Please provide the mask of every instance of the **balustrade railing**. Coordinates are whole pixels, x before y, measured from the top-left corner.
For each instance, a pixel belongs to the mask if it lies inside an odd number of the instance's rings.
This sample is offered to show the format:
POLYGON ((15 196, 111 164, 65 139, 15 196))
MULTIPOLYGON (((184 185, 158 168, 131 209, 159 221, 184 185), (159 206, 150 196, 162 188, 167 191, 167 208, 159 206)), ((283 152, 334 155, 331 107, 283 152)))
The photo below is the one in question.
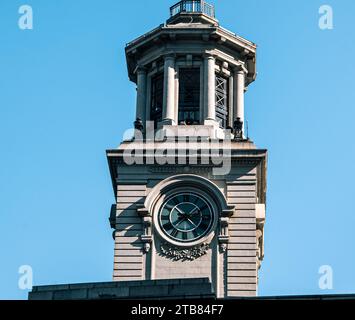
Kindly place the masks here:
POLYGON ((215 18, 215 10, 214 6, 208 3, 204 0, 183 0, 176 4, 170 8, 170 13, 171 17, 176 15, 182 12, 191 12, 202 13, 207 15, 213 18, 215 18))

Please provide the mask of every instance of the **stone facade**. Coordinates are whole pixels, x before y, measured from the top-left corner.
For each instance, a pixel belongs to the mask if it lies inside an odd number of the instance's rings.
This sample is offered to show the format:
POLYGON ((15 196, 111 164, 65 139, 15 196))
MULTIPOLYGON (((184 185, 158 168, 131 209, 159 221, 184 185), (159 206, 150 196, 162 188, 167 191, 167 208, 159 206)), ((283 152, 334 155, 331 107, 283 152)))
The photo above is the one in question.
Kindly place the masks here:
MULTIPOLYGON (((247 88, 256 78, 256 45, 222 28, 214 16, 201 12, 184 10, 174 15, 164 24, 128 44, 126 50, 129 79, 137 84, 135 135, 131 140, 124 141, 117 149, 107 151, 108 160, 116 199, 111 215, 111 225, 114 229, 115 246, 114 281, 124 281, 195 278, 204 277, 209 279, 218 298, 257 296, 258 270, 264 255, 263 242, 266 196, 266 173, 267 151, 258 149, 246 136, 244 113, 244 95, 247 88), (213 224, 209 232, 197 241, 180 241, 166 235, 160 224, 164 201, 179 193, 198 194, 206 200, 213 214, 213 224), (230 162, 230 169, 224 173, 216 173, 216 169, 230 162), (221 161, 218 165, 212 155, 216 155, 221 161)), ((184 224, 185 218, 194 224, 190 215, 179 212, 178 224, 184 224)), ((173 216, 172 210, 169 217, 170 223, 173 216)), ((179 7, 186 5, 183 0, 179 7)), ((201 230, 196 226, 194 232, 201 230)), ((188 237, 186 229, 183 236, 188 237)), ((200 1, 193 1, 198 6, 200 1)))
POLYGON ((116 217, 114 281, 138 280, 173 279, 201 277, 206 277, 211 280, 218 297, 255 296, 257 292, 257 273, 263 253, 262 245, 257 236, 258 232, 263 233, 265 193, 266 150, 257 150, 252 143, 235 143, 232 153, 232 167, 228 176, 213 176, 213 165, 176 166, 140 165, 126 165, 123 160, 124 143, 121 149, 107 151, 117 198, 116 217), (218 224, 209 243, 209 250, 203 255, 192 260, 182 260, 176 261, 162 252, 163 241, 156 229, 153 217, 157 214, 159 199, 172 190, 176 191, 181 188, 185 190, 194 189, 209 193, 218 207, 218 224))

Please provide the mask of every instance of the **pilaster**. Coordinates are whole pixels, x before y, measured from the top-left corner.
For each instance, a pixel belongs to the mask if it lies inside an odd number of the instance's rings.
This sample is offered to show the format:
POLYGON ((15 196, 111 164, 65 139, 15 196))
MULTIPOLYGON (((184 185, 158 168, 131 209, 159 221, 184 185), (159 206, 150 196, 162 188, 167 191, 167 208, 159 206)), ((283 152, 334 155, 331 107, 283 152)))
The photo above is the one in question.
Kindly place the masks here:
POLYGON ((175 72, 176 74, 175 65, 175 55, 166 55, 164 62, 164 86, 163 109, 163 125, 176 125, 175 112, 175 72))

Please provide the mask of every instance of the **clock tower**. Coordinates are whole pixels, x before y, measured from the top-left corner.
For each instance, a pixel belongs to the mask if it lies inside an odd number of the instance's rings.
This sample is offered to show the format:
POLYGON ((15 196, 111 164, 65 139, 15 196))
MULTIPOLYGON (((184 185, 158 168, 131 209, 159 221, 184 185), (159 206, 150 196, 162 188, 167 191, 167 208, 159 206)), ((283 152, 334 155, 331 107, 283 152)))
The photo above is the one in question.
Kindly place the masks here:
POLYGON ((257 296, 258 273, 264 254, 264 231, 266 196, 266 173, 267 151, 257 148, 248 136, 244 114, 244 96, 247 89, 256 79, 256 45, 249 41, 221 27, 215 16, 215 7, 202 0, 181 1, 170 8, 170 17, 165 23, 127 44, 126 53, 129 79, 137 85, 136 117, 134 134, 116 149, 106 151, 116 200, 111 210, 110 221, 115 240, 113 281, 209 278, 217 298, 257 296))

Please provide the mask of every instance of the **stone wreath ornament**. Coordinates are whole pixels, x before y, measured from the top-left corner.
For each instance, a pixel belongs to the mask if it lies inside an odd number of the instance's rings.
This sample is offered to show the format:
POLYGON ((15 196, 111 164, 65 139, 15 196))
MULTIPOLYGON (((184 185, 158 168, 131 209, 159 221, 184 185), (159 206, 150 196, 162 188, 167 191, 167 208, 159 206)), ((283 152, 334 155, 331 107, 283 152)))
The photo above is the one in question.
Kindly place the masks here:
POLYGON ((166 244, 161 245, 161 250, 162 254, 171 259, 174 261, 192 261, 203 256, 207 254, 208 250, 210 249, 210 245, 205 243, 201 245, 190 248, 183 248, 173 247, 168 244, 169 243, 164 243, 166 244))

